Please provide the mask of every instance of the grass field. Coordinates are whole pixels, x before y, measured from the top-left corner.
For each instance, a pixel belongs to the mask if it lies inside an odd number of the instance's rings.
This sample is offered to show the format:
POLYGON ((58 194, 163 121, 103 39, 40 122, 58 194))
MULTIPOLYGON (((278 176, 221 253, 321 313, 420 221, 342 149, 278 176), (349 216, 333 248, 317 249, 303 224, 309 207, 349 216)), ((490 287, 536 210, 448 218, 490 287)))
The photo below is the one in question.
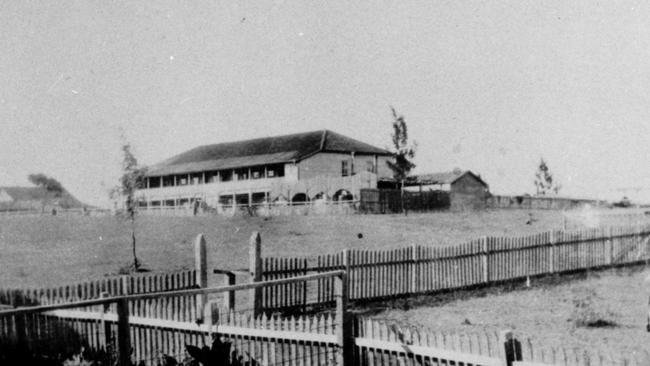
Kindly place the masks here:
MULTIPOLYGON (((209 268, 239 269, 248 267, 248 239, 254 230, 261 232, 263 243, 263 255, 291 256, 330 253, 346 248, 391 248, 414 244, 437 245, 445 243, 458 243, 484 235, 522 235, 561 227, 563 219, 559 211, 497 210, 484 212, 411 214, 407 217, 399 215, 299 216, 264 218, 180 217, 139 217, 137 221, 138 257, 150 270, 157 272, 193 268, 193 241, 198 233, 204 233, 208 243, 209 268), (526 225, 530 212, 535 219, 532 225, 526 225)), ((51 286, 114 274, 131 259, 130 231, 128 223, 111 216, 99 217, 68 216, 0 217, 0 287, 51 286)))
POLYGON ((572 275, 555 278, 533 279, 530 288, 525 287, 522 282, 515 285, 415 299, 407 302, 397 303, 402 309, 382 310, 365 310, 374 316, 392 321, 422 325, 438 331, 461 332, 471 333, 476 331, 513 329, 518 333, 530 338, 536 344, 556 347, 598 349, 604 352, 611 351, 620 354, 620 350, 648 349, 650 342, 650 333, 646 332, 646 319, 650 289, 650 267, 638 266, 572 275), (592 326, 586 326, 582 323, 592 322, 592 326))

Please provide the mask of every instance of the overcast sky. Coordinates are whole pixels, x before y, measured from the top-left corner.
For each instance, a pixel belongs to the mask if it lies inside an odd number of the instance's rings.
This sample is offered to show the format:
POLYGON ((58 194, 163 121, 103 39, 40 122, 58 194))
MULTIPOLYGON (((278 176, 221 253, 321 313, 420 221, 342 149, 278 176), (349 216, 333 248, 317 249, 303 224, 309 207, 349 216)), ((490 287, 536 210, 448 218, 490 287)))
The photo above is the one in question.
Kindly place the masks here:
POLYGON ((252 1, 167 2, 159 1, 1 1, 0 10, 0 185, 27 185, 27 173, 42 172, 60 180, 74 195, 91 204, 106 204, 108 189, 118 183, 121 135, 131 142, 140 163, 151 164, 198 145, 326 128, 385 148, 390 145, 391 104, 406 118, 411 137, 417 140, 416 172, 446 171, 458 167, 481 173, 495 193, 534 193, 533 179, 538 160, 543 156, 562 187, 562 195, 609 198, 644 196, 650 201, 650 13, 648 2, 540 1, 252 1), (642 187, 640 194, 616 189, 642 187))

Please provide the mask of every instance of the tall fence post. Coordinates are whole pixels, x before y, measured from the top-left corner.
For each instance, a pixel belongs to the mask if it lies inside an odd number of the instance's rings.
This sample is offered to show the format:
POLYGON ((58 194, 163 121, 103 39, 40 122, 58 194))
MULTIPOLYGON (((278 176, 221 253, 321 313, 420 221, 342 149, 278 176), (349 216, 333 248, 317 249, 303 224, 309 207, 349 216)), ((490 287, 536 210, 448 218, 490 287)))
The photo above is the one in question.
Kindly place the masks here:
MULTIPOLYGON (((206 243, 203 233, 196 236, 194 244, 196 279, 195 278, 196 283, 199 288, 207 288, 207 266, 206 243)), ((211 319, 204 319, 209 318, 212 315, 207 313, 205 307, 207 300, 207 295, 199 294, 197 297, 197 323, 206 323, 211 324, 211 319)))
POLYGON ((348 295, 348 284, 347 273, 344 273, 339 276, 335 277, 334 287, 336 303, 336 312, 335 316, 337 344, 340 348, 337 356, 336 365, 341 366, 350 366, 354 365, 354 345, 353 322, 352 314, 349 313, 347 308, 349 300, 348 295))
MULTIPOLYGON (((105 321, 105 314, 110 310, 110 304, 102 304, 102 310, 100 316, 100 344, 104 346, 106 350, 110 349, 114 349, 112 342, 111 328, 110 323, 105 321)), ((99 298, 106 298, 110 296, 108 292, 102 292, 99 298)))
POLYGON ((119 362, 119 366, 131 366, 131 361, 130 357, 131 353, 130 333, 129 324, 129 314, 128 299, 120 299, 117 303, 118 329, 118 342, 119 362))
POLYGON ((557 231, 553 230, 549 232, 549 260, 548 258, 549 273, 552 274, 555 272, 555 254, 556 236, 556 232, 557 231))
MULTIPOLYGON (((251 278, 251 282, 260 282, 262 278, 261 242, 261 237, 259 232, 255 231, 250 238, 249 245, 249 267, 251 278)), ((249 300, 251 305, 250 307, 253 311, 254 316, 260 315, 262 308, 262 287, 257 287, 250 290, 249 300)))
POLYGON ((420 247, 414 244, 411 248, 411 267, 410 290, 411 294, 416 294, 419 290, 419 286, 418 282, 420 277, 419 274, 420 249, 420 247))
POLYGON ((512 366, 514 361, 522 361, 522 350, 520 341, 517 340, 511 330, 501 331, 501 339, 504 351, 506 366, 512 366))
POLYGON ((343 265, 345 273, 345 285, 344 289, 346 298, 349 299, 352 291, 351 281, 352 277, 351 268, 351 255, 349 249, 344 249, 342 253, 343 257, 343 265))
POLYGON ((608 226, 608 236, 609 252, 609 256, 608 260, 610 266, 614 264, 614 245, 613 230, 612 226, 608 226))
POLYGON ((481 257, 483 273, 482 274, 482 279, 484 283, 488 283, 490 279, 489 262, 489 257, 488 238, 489 237, 485 236, 480 239, 481 247, 481 257))
MULTIPOLYGON (((235 291, 229 291, 224 293, 224 302, 227 308, 228 312, 231 312, 235 310, 235 291)), ((232 286, 236 284, 236 278, 234 273, 225 273, 225 279, 224 286, 232 286)))

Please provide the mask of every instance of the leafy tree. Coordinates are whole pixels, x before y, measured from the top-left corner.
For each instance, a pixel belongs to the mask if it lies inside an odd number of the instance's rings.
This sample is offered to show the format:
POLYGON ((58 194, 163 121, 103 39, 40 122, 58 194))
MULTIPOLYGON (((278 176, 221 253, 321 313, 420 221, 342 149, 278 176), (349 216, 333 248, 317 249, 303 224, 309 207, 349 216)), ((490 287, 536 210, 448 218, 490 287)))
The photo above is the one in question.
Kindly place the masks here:
POLYGON ((550 171, 546 162, 542 157, 538 166, 534 182, 536 189, 536 195, 545 195, 549 193, 553 193, 557 194, 562 187, 553 181, 553 176, 550 171))
POLYGON ((138 201, 136 197, 136 191, 141 188, 144 187, 146 168, 139 166, 137 160, 133 154, 129 143, 123 143, 122 148, 123 159, 122 162, 122 175, 119 181, 119 185, 112 190, 111 194, 111 198, 124 199, 124 211, 125 217, 131 224, 132 251, 133 259, 132 270, 137 272, 142 269, 136 254, 136 216, 138 208, 138 201))
POLYGON ((33 184, 39 187, 43 188, 47 191, 54 194, 55 197, 59 197, 63 194, 65 190, 60 182, 53 178, 41 173, 36 174, 32 174, 28 175, 28 180, 33 184))
POLYGON ((402 207, 402 210, 406 213, 404 202, 404 183, 410 172, 416 165, 412 162, 418 144, 414 141, 411 145, 408 141, 408 129, 404 117, 397 114, 396 110, 391 106, 391 110, 393 118, 392 126, 393 130, 391 137, 392 141, 392 148, 394 161, 388 161, 387 164, 392 171, 394 179, 400 183, 402 207))

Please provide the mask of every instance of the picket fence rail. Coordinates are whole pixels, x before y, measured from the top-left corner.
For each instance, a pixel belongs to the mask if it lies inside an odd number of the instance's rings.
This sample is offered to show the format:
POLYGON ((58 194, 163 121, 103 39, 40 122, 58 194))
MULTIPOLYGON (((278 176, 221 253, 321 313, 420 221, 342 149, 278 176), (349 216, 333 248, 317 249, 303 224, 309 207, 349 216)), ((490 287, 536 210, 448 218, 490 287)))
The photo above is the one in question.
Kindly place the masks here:
MULTIPOLYGON (((250 257, 250 271, 254 281, 278 279, 334 270, 345 270, 348 274, 350 300, 359 301, 383 299, 471 287, 536 276, 602 267, 636 263, 650 260, 650 225, 634 227, 612 227, 588 230, 570 231, 557 230, 521 237, 484 237, 461 244, 444 246, 415 245, 391 250, 344 250, 338 253, 301 257, 263 257, 260 249, 256 248, 255 238, 251 238, 250 257)), ((294 311, 331 306, 333 302, 333 281, 327 278, 314 283, 295 283, 265 288, 257 301, 260 311, 294 311)))

